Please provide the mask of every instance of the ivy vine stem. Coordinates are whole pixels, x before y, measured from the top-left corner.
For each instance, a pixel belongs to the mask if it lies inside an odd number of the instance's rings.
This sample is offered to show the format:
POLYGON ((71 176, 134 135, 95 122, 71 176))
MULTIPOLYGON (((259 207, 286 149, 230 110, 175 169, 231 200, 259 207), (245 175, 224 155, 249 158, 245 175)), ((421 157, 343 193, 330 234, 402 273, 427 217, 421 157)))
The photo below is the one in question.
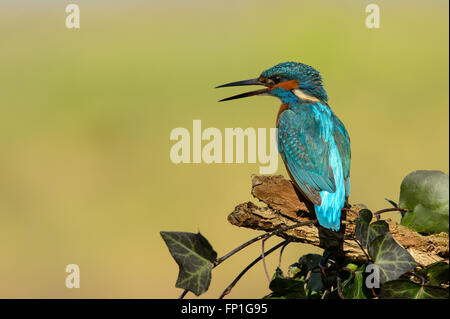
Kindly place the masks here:
MULTIPOLYGON (((228 253, 214 261, 211 266, 212 269, 216 267, 227 259, 235 254, 253 243, 263 239, 267 239, 273 236, 294 228, 310 225, 317 223, 317 219, 307 221, 295 223, 295 224, 277 229, 270 232, 267 232, 263 234, 253 238, 232 250, 228 253)), ((189 290, 185 290, 178 299, 183 299, 189 290)), ((267 256, 267 251, 266 254, 267 256)))
POLYGON ((252 239, 244 243, 231 251, 225 255, 221 257, 216 260, 213 266, 213 268, 215 267, 230 257, 251 244, 257 241, 277 235, 288 230, 303 226, 314 224, 318 221, 316 220, 308 220, 310 221, 301 222, 288 226, 277 229, 270 232, 267 232, 252 239))
MULTIPOLYGON (((232 281, 222 293, 219 297, 218 299, 222 299, 231 292, 232 289, 236 284, 250 268, 251 268, 263 258, 262 254, 253 261, 239 273, 237 277, 232 281)), ((271 253, 281 247, 285 247, 289 242, 289 240, 286 240, 274 246, 265 252, 265 256, 269 255, 271 253)))
POLYGON ((403 208, 398 207, 394 207, 392 208, 388 208, 380 210, 374 213, 375 217, 376 215, 377 220, 379 220, 379 215, 386 212, 398 211, 402 212, 406 212, 408 210, 403 208))

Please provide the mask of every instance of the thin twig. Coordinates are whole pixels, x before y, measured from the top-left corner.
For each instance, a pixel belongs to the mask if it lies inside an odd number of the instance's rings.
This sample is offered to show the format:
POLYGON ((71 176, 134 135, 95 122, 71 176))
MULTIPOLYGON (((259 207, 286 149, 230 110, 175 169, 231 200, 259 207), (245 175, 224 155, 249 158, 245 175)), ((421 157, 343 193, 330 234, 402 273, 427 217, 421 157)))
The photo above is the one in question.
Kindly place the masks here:
POLYGON ((305 277, 305 281, 304 279, 305 283, 306 283, 309 279, 311 275, 313 270, 312 269, 308 271, 305 277))
POLYGON ((361 249, 366 257, 368 263, 369 261, 370 263, 370 257, 367 253, 364 248, 361 244, 356 238, 352 238, 358 245, 361 249))
MULTIPOLYGON (((267 232, 252 239, 244 243, 223 256, 219 258, 213 263, 211 268, 214 268, 230 257, 251 244, 262 239, 265 239, 270 237, 281 233, 288 230, 303 226, 314 224, 318 221, 316 220, 310 220, 308 221, 296 223, 292 225, 277 229, 270 232, 267 232)), ((179 299, 182 299, 186 295, 187 291, 183 292, 179 299)))
POLYGON ((379 298, 379 295, 377 295, 374 288, 371 288, 372 295, 376 298, 379 298))
POLYGON ((341 299, 346 299, 342 292, 341 281, 341 280, 338 276, 337 279, 337 284, 338 294, 341 299))
POLYGON ((262 254, 261 252, 263 266, 268 282, 270 283, 271 280, 268 272, 267 267, 265 260, 264 249, 264 244, 267 239, 268 238, 266 238, 262 240, 262 254))
POLYGON ((417 277, 416 278, 420 279, 421 282, 421 286, 424 286, 426 281, 424 277, 416 273, 412 272, 408 272, 407 274, 413 277, 417 277))
MULTIPOLYGON (((232 281, 222 293, 218 299, 222 299, 231 292, 232 289, 248 270, 251 268, 262 259, 262 255, 258 257, 239 273, 237 277, 232 281)), ((287 240, 282 242, 281 242, 265 252, 265 256, 267 256, 276 250, 284 245, 289 241, 287 240)))
POLYGON ((281 265, 282 255, 286 246, 291 242, 291 240, 287 240, 285 244, 282 247, 280 251, 279 257, 278 268, 281 268, 281 265))
POLYGON ((421 286, 424 286, 425 284, 425 278, 422 276, 418 274, 413 274, 421 280, 421 286))
POLYGON ((394 207, 392 208, 388 208, 380 210, 374 213, 374 215, 378 215, 386 212, 398 211, 402 212, 406 212, 408 210, 403 208, 398 207, 394 207))
POLYGON ((312 273, 312 270, 309 270, 306 275, 305 278, 303 287, 306 292, 307 288, 307 287, 309 279, 312 273))
POLYGON ((184 290, 180 296, 179 295, 178 299, 183 299, 189 291, 188 290, 184 290))
POLYGON ((244 248, 255 242, 281 233, 288 230, 299 227, 313 224, 317 222, 317 220, 308 220, 310 221, 301 222, 288 226, 269 232, 267 232, 252 239, 239 246, 220 258, 216 260, 215 264, 214 262, 214 267, 218 265, 230 257, 244 248))

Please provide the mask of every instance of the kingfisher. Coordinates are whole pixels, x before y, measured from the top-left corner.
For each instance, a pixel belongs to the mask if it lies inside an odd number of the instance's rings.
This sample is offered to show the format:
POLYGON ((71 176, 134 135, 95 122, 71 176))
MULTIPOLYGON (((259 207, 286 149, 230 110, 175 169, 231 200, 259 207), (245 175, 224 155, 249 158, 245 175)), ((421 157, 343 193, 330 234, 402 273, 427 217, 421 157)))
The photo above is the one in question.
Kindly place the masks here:
POLYGON ((262 72, 258 78, 228 83, 217 87, 226 87, 256 85, 264 86, 265 88, 240 94, 220 100, 219 102, 259 95, 265 95, 274 96, 282 101, 276 119, 278 150, 293 184, 303 196, 313 204, 319 224, 328 229, 339 231, 341 211, 348 199, 350 192, 350 164, 351 160, 350 137, 344 125, 331 109, 328 103, 328 97, 323 85, 322 77, 318 71, 312 67, 302 63, 292 62, 285 62, 276 65, 262 72))

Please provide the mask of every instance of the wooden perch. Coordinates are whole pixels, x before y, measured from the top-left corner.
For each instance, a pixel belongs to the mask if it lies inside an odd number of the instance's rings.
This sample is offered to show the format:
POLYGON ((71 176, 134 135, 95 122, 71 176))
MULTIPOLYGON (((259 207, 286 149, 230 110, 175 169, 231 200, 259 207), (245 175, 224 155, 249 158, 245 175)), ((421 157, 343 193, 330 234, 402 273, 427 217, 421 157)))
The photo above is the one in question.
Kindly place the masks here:
MULTIPOLYGON (((228 217, 228 221, 236 226, 266 231, 270 231, 280 228, 316 218, 313 206, 304 202, 296 191, 291 182, 280 175, 275 176, 252 176, 252 195, 266 205, 259 206, 251 202, 239 204, 228 217)), ((435 262, 444 260, 448 261, 449 253, 449 237, 447 233, 442 233, 424 236, 389 219, 385 219, 389 226, 390 231, 394 239, 407 250, 419 264, 425 266, 435 262)), ((366 258, 358 243, 354 240, 355 220, 357 213, 362 207, 352 206, 351 211, 347 211, 343 216, 341 233, 344 237, 343 249, 346 258, 356 261, 364 260, 366 258)), ((283 238, 324 248, 322 233, 319 237, 319 228, 315 225, 309 225, 289 230, 279 235, 283 238)))

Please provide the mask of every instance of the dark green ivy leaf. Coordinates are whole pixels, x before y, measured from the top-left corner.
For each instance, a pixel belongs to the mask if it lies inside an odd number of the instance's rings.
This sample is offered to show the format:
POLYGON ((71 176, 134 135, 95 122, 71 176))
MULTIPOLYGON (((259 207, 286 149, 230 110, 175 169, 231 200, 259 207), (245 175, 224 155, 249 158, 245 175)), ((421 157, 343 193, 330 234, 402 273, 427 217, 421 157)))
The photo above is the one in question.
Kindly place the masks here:
POLYGON ((368 231, 367 240, 368 245, 377 237, 385 234, 389 232, 389 226, 386 221, 382 220, 378 220, 370 224, 369 227, 368 231))
POLYGON ((417 273, 427 278, 431 285, 435 286, 439 286, 442 283, 448 283, 449 281, 449 264, 443 261, 440 261, 429 265, 417 273))
POLYGON ((291 278, 304 278, 304 274, 302 272, 302 266, 296 262, 288 267, 288 274, 289 274, 291 278))
POLYGON ((322 274, 320 270, 320 269, 315 268, 311 273, 310 276, 307 281, 307 288, 309 291, 313 291, 318 292, 322 291, 324 286, 323 283, 322 278, 322 274))
POLYGON ((372 219, 373 215, 371 211, 367 209, 364 209, 359 212, 359 216, 355 221, 356 224, 355 233, 356 238, 358 239, 363 247, 367 248, 374 239, 379 236, 389 232, 389 226, 385 221, 381 220, 370 223, 372 219))
POLYGON ((322 258, 322 256, 318 254, 304 254, 299 260, 297 264, 300 267, 302 275, 306 276, 309 271, 311 271, 309 278, 306 280, 307 284, 307 288, 309 291, 313 291, 320 292, 323 288, 322 275, 320 269, 318 266, 322 258))
POLYGON ((408 280, 396 280, 387 282, 381 286, 380 297, 386 299, 449 299, 449 290, 444 288, 417 284, 408 280))
POLYGON ((425 170, 413 171, 402 180, 400 193, 399 206, 408 210, 403 215, 400 223, 421 233, 428 234, 443 232, 449 232, 449 176, 441 171, 425 170))
POLYGON ((373 216, 371 211, 367 209, 362 209, 361 211, 360 209, 358 216, 355 220, 356 225, 355 228, 355 235, 357 239, 361 244, 363 247, 367 247, 368 245, 367 241, 369 225, 371 221, 373 216))
POLYGON ((289 272, 292 276, 294 278, 302 278, 306 277, 307 273, 314 268, 318 266, 322 256, 318 254, 304 254, 299 260, 299 261, 289 266, 289 272))
POLYGON ((397 243, 389 232, 375 238, 369 245, 368 250, 370 256, 378 267, 380 276, 380 283, 382 283, 397 279, 403 274, 415 268, 417 264, 409 252, 397 243))
POLYGON ((305 282, 302 280, 284 277, 282 270, 279 268, 277 268, 269 286, 270 290, 274 292, 264 297, 264 299, 303 299, 307 298, 306 293, 304 289, 305 282))
POLYGON ((179 266, 179 272, 176 287, 186 289, 198 296, 206 291, 209 287, 211 280, 211 273, 213 262, 217 259, 217 254, 205 237, 199 234, 184 232, 159 232, 166 243, 171 254, 179 266))
POLYGON ((342 293, 346 299, 367 299, 367 298, 364 292, 364 266, 355 271, 351 272, 349 278, 342 283, 342 293))
POLYGON ((306 254, 301 257, 298 262, 300 265, 305 267, 306 272, 309 271, 318 266, 322 258, 322 256, 318 254, 313 254, 309 253, 311 254, 306 254))

